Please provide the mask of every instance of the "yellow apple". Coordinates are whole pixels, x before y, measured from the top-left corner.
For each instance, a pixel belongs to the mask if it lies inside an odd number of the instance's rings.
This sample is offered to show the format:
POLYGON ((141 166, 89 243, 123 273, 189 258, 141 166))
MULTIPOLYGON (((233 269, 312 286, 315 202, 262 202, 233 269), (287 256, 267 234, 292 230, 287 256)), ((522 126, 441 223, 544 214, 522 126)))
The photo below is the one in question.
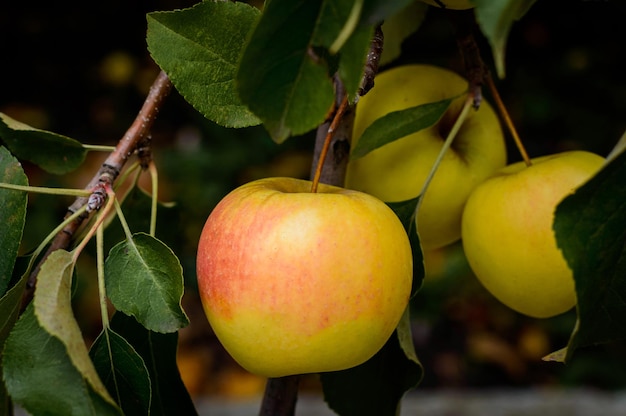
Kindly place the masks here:
POLYGON ((267 178, 248 183, 232 191, 212 211, 202 231, 197 253, 197 271, 199 291, 206 315, 217 337, 233 358, 249 372, 269 377, 340 370, 359 365, 373 356, 385 343, 396 327, 408 303, 412 281, 412 255, 408 237, 399 219, 387 205, 370 195, 320 183, 317 193, 310 193, 311 182, 289 178, 267 178))
POLYGON ((463 214, 462 225, 462 243, 469 264, 483 286, 505 305, 523 314, 538 318, 552 317, 571 309, 576 303, 575 287, 572 273, 558 247, 552 227, 556 206, 569 194, 595 174, 602 166, 605 159, 595 154, 584 151, 571 151, 533 159, 530 167, 520 162, 507 166, 475 189, 468 200, 463 214))
MULTIPOLYGON (((449 244, 460 239, 462 210, 469 194, 477 185, 506 164, 506 151, 503 133, 497 116, 489 104, 484 99, 478 111, 471 110, 450 148, 447 152, 425 195, 417 217, 418 231, 423 249, 435 249, 449 244)), ((465 99, 459 96, 437 124, 431 127, 417 132, 385 145, 360 158, 349 160, 346 176, 346 187, 368 193, 388 202, 404 201, 417 197, 442 147, 447 134, 458 115, 465 99)), ((447 69, 429 65, 404 65, 382 72, 376 77, 374 88, 359 101, 356 110, 353 132, 353 148, 368 126, 379 118, 391 112, 458 96, 468 89, 468 82, 457 74, 447 69)))
POLYGON ((433 6, 440 7, 441 9, 442 5, 448 9, 462 10, 467 9, 473 8, 476 6, 469 0, 438 0, 440 1, 432 0, 420 0, 423 2, 433 6))

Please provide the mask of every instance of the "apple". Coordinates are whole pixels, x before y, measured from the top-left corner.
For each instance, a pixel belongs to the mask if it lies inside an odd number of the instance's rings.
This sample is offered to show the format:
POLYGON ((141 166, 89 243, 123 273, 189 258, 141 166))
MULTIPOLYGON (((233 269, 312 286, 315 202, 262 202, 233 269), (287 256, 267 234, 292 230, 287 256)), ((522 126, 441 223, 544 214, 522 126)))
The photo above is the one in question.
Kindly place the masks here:
POLYGON ((586 151, 570 151, 532 159, 529 167, 522 162, 511 164, 477 187, 468 199, 462 218, 462 244, 469 265, 483 286, 505 305, 523 314, 537 318, 547 318, 566 312, 576 304, 575 286, 572 273, 558 247, 552 226, 556 207, 564 198, 596 173, 604 165, 605 158, 586 151))
MULTIPOLYGON (((369 124, 388 113, 424 104, 458 96, 437 124, 431 127, 409 135, 379 148, 360 158, 350 160, 347 169, 345 187, 371 194, 386 202, 395 202, 407 200, 417 197, 442 147, 447 134, 458 115, 465 99, 461 94, 468 89, 468 82, 456 73, 447 69, 429 65, 415 64, 400 66, 380 73, 375 79, 375 87, 361 98, 357 105, 353 130, 353 148, 369 124)), ((483 100, 479 109, 470 111, 451 147, 447 152, 424 196, 417 218, 417 227, 422 247, 427 250, 439 248, 459 240, 461 233, 461 218, 464 205, 471 191, 480 183, 506 164, 506 152, 505 141, 498 117, 487 101, 483 100)))
POLYGON ((394 331, 409 301, 412 282, 412 253, 407 234, 395 213, 380 200, 361 192, 320 184, 317 193, 310 193, 311 182, 290 178, 266 178, 247 183, 232 191, 219 202, 208 218, 200 236, 197 257, 197 274, 200 297, 207 317, 216 335, 227 351, 242 367, 252 373, 268 377, 342 370, 364 363, 382 347, 394 331))
POLYGON ((432 6, 443 8, 458 10, 470 9, 476 6, 469 0, 420 0, 423 2, 432 6))

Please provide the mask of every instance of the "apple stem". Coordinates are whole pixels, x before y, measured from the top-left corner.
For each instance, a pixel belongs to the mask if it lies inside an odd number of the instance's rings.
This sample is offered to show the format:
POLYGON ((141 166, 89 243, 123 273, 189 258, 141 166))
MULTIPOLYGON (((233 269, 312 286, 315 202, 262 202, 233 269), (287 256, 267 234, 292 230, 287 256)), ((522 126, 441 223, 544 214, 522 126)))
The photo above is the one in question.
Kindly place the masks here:
POLYGON ((321 150, 313 178, 312 180, 311 193, 316 193, 317 191, 325 160, 335 131, 348 105, 347 95, 342 101, 336 112, 327 132, 322 149, 321 150))
POLYGON ((512 120, 502 100, 491 75, 487 73, 486 78, 488 86, 497 106, 500 113, 509 131, 512 136, 517 148, 521 155, 527 167, 532 165, 531 160, 512 121, 512 120))
POLYGON ((449 132, 437 157, 427 177, 419 194, 420 198, 416 206, 414 213, 416 217, 421 206, 424 195, 434 176, 446 152, 449 148, 465 120, 470 109, 474 106, 475 98, 474 94, 471 91, 467 96, 460 113, 449 132))

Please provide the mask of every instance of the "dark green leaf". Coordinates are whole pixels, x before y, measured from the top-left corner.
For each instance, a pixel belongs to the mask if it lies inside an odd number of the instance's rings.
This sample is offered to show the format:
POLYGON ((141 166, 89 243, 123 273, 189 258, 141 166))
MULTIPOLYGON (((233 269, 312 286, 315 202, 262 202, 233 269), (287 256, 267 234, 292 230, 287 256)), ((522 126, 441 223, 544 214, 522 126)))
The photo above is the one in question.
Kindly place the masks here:
POLYGON ((41 327, 61 342, 67 350, 67 354, 75 368, 81 375, 104 400, 114 403, 100 379, 90 358, 79 327, 73 313, 71 299, 71 292, 72 279, 75 261, 72 254, 64 250, 56 250, 50 254, 44 262, 37 277, 37 285, 33 301, 35 313, 41 327))
POLYGON ((121 415, 119 409, 93 390, 90 384, 74 366, 64 344, 41 327, 30 305, 18 321, 6 342, 3 357, 4 376, 7 390, 15 402, 34 415, 100 416, 109 415, 121 415))
MULTIPOLYGON (((413 0, 364 0, 363 12, 362 15, 361 20, 364 24, 373 25, 379 24, 409 5, 416 2, 413 0)), ((414 16, 414 18, 418 18, 418 16, 414 16)))
POLYGON ((184 287, 182 268, 174 253, 163 243, 150 235, 142 233, 136 233, 130 241, 126 240, 113 247, 105 263, 105 278, 107 295, 117 310, 133 316, 144 326, 153 331, 165 333, 174 332, 188 324, 188 319, 181 306, 184 287))
MULTIPOLYGON (((259 10, 242 2, 204 1, 191 8, 169 12, 156 12, 147 14, 148 26, 147 38, 148 48, 154 60, 168 75, 174 85, 185 99, 206 117, 220 125, 228 127, 245 127, 261 123, 240 101, 234 86, 234 79, 240 56, 246 43, 249 33, 255 25, 260 14, 259 10)), ((254 75, 254 66, 246 69, 254 75)))
POLYGON ((410 200, 398 202, 385 202, 396 214, 402 223, 409 237, 413 255, 413 279, 411 296, 415 295, 421 286, 425 273, 423 261, 423 255, 415 221, 415 212, 420 196, 410 200))
POLYGON ((424 20, 429 5, 420 1, 411 1, 410 3, 394 14, 386 18, 382 26, 382 30, 384 35, 384 45, 380 61, 381 66, 389 63, 399 57, 402 51, 401 46, 405 39, 410 35, 416 32, 424 20))
POLYGON ((491 46, 495 62, 497 73, 500 78, 505 78, 505 56, 506 44, 510 30, 514 22, 522 17, 528 10, 536 0, 471 0, 476 6, 475 10, 476 18, 481 30, 488 40, 491 46))
MULTIPOLYGON (((27 200, 27 194, 23 192, 5 189, 0 188, 0 224, 2 224, 2 237, 0 237, 0 296, 4 295, 9 285, 10 280, 20 244, 25 223, 27 200)), ((0 146, 0 182, 19 185, 27 185, 28 181, 19 162, 8 152, 6 148, 0 146)))
POLYGON ((405 392, 414 387, 419 383, 423 375, 423 369, 416 356, 411 336, 409 314, 407 308, 398 328, 379 352, 368 361, 354 368, 337 372, 322 373, 320 377, 323 387, 324 396, 330 408, 342 416, 396 416, 399 411, 400 402, 405 392))
POLYGON ((149 374, 143 360, 126 340, 109 328, 103 330, 92 346, 90 354, 98 373, 111 395, 115 397, 118 404, 126 415, 150 415, 151 387, 149 374))
POLYGON ((569 359, 578 347, 607 342, 626 337, 626 278, 626 195, 626 152, 622 152, 589 181, 563 200, 556 209, 554 228, 558 244, 573 272, 576 284, 578 321, 569 342, 566 358, 569 359))
POLYGON ((370 125, 366 129, 358 140, 351 153, 351 158, 359 158, 384 145, 416 132, 434 125, 441 118, 448 108, 453 98, 431 103, 429 103, 389 113, 384 116, 377 119, 370 125))
MULTIPOLYGON (((0 356, 4 348, 5 343, 18 318, 23 293, 28 277, 24 276, 0 298, 0 356)), ((4 383, 3 372, 3 367, 0 362, 0 414, 12 414, 8 412, 13 407, 4 383)))
POLYGON ((84 161, 87 151, 80 142, 64 136, 50 132, 33 128, 17 121, 0 112, 0 138, 17 158, 30 161, 48 172, 55 174, 64 174, 77 168, 84 161))
POLYGON ((342 81, 350 100, 353 101, 360 87, 368 54, 374 31, 374 27, 362 26, 356 29, 340 51, 341 57, 339 64, 338 72, 339 76, 342 81))
MULTIPOLYGON (((339 54, 338 74, 348 95, 352 100, 355 96, 360 85, 373 33, 374 27, 370 25, 355 25, 345 42, 341 46, 339 50, 334 52, 339 54)), ((315 29, 313 44, 326 49, 336 47, 335 43, 339 35, 346 27, 346 22, 350 19, 353 12, 353 2, 338 2, 331 0, 326 0, 323 5, 320 18, 315 29)))
POLYGON ((111 320, 111 329, 128 341, 142 358, 150 374, 152 397, 150 416, 159 416, 182 415, 188 416, 197 415, 193 402, 180 376, 177 365, 176 356, 178 337, 178 333, 163 334, 150 331, 141 325, 133 318, 121 313, 116 313, 111 320))
POLYGON ((262 121, 273 139, 279 143, 291 136, 305 133, 321 124, 325 119, 333 104, 334 94, 333 84, 325 61, 315 56, 312 51, 315 28, 321 12, 323 2, 319 0, 273 0, 267 4, 261 17, 243 54, 236 77, 240 98, 262 121))

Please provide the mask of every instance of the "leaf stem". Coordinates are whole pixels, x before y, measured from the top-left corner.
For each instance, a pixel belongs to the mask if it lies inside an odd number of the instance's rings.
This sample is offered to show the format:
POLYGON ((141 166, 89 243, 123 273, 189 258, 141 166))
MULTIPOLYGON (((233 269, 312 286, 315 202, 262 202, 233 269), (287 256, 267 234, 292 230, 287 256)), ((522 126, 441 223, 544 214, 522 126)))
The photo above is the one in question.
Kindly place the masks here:
POLYGON ((514 125, 506 108, 501 98, 491 75, 487 75, 486 78, 489 89, 495 101, 497 107, 509 131, 512 136, 516 146, 522 157, 527 167, 532 165, 531 160, 514 125))
POLYGON ((92 193, 88 190, 82 189, 58 188, 40 187, 27 185, 27 186, 13 184, 0 182, 0 188, 20 191, 27 192, 32 192, 44 194, 57 195, 67 196, 86 197, 92 193))
POLYGON ((311 193, 316 193, 318 188, 319 181, 322 173, 323 167, 332 139, 334 133, 336 129, 338 124, 342 117, 345 111, 348 106, 347 96, 345 96, 340 105, 329 127, 325 138, 323 147, 321 150, 317 164, 314 176, 312 180, 311 193))
POLYGON ((106 297, 106 293, 104 273, 104 224, 99 224, 96 233, 97 269, 97 273, 99 297, 102 325, 105 332, 109 327, 109 318, 106 297))
POLYGON ((361 13, 364 1, 365 0, 355 0, 349 16, 337 37, 332 44, 329 49, 330 54, 333 55, 337 53, 343 46, 352 34, 357 26, 361 13))
POLYGON ((157 209, 158 205, 158 172, 155 163, 152 161, 150 161, 149 167, 148 167, 151 179, 152 190, 151 201, 151 206, 150 229, 150 235, 155 238, 156 232, 157 209))
POLYGON ((115 200, 115 208, 122 227, 124 231, 126 237, 128 241, 132 241, 132 233, 123 213, 121 206, 117 200, 115 200))
POLYGON ((115 150, 115 146, 102 145, 82 144, 83 148, 89 151, 96 151, 111 152, 115 150))
POLYGON ((475 98, 472 93, 468 93, 460 113, 448 134, 432 167, 423 185, 419 195, 420 197, 415 209, 414 216, 418 213, 424 199, 424 196, 442 160, 464 122, 470 110, 473 106, 475 98))

